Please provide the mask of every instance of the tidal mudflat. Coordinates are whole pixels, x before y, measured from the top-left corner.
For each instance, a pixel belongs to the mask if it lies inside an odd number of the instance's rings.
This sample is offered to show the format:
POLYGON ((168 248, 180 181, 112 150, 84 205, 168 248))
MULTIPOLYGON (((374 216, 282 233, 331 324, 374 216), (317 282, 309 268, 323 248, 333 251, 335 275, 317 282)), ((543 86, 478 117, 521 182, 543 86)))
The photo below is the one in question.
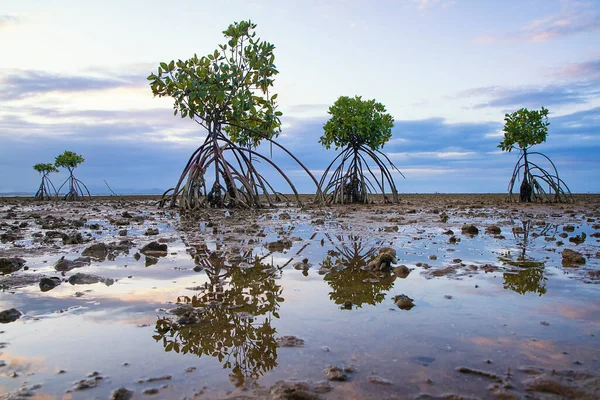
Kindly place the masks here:
POLYGON ((0 199, 0 391, 2 398, 77 399, 99 398, 250 399, 444 399, 473 398, 592 399, 600 397, 600 196, 575 196, 572 204, 507 204, 502 195, 403 195, 399 204, 331 207, 288 205, 254 211, 206 210, 191 216, 155 207, 155 198, 103 198, 80 202, 35 202, 25 199, 0 199))

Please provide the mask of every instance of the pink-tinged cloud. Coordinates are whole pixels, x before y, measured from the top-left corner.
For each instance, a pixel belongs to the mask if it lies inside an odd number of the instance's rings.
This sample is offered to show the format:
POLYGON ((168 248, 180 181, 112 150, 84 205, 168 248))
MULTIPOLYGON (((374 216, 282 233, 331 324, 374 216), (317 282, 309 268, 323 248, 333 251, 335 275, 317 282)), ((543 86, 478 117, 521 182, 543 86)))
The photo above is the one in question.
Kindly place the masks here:
POLYGON ((551 39, 600 30, 600 14, 579 5, 578 9, 565 11, 555 15, 533 21, 519 31, 496 35, 488 35, 479 37, 476 42, 485 44, 489 43, 511 41, 520 41, 543 42, 551 39))
POLYGON ((579 63, 572 63, 562 68, 557 69, 552 75, 555 77, 563 79, 567 79, 591 81, 600 81, 600 59, 579 63))

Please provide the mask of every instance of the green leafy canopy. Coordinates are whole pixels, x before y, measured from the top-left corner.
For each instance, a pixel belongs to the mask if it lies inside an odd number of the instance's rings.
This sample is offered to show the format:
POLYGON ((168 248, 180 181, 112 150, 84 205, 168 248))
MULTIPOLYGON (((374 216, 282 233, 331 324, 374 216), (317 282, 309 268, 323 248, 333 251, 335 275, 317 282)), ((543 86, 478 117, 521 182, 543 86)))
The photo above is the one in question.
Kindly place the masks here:
POLYGON ((505 124, 503 129, 504 135, 504 139, 498 146, 501 150, 510 152, 517 144, 519 149, 526 150, 533 145, 545 142, 548 131, 549 122, 548 121, 548 109, 542 107, 541 110, 533 110, 529 111, 527 108, 523 108, 511 114, 505 114, 505 124))
POLYGON ((363 101, 360 95, 353 98, 342 96, 329 108, 330 119, 324 126, 324 133, 318 141, 328 150, 333 144, 337 148, 350 146, 356 149, 364 145, 375 151, 382 147, 391 138, 394 121, 393 117, 387 113, 384 105, 375 101, 375 99, 363 101))
POLYGON ((55 166, 70 169, 70 170, 75 168, 79 165, 85 161, 85 160, 82 156, 70 151, 65 151, 64 153, 56 157, 55 162, 55 166))
POLYGON ((196 55, 188 60, 161 62, 157 73, 148 76, 149 83, 155 96, 169 96, 174 98, 174 115, 180 114, 182 118, 190 117, 211 132, 220 132, 221 126, 233 142, 240 145, 257 145, 264 136, 271 138, 279 134, 281 123, 279 117, 283 114, 275 109, 277 94, 269 94, 269 88, 273 86, 275 76, 278 72, 274 64, 274 45, 259 39, 254 31, 256 27, 250 20, 232 24, 223 32, 228 42, 221 45, 212 53, 200 58, 196 55))
POLYGON ((46 174, 53 172, 59 172, 59 171, 53 164, 49 163, 38 163, 33 166, 33 169, 38 172, 45 175, 46 174))

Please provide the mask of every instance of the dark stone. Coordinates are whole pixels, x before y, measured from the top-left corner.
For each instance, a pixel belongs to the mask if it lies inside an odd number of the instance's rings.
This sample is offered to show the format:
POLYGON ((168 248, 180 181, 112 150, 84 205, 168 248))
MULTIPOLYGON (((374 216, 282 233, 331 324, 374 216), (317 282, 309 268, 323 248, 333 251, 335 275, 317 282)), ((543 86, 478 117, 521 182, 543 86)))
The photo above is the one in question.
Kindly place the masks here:
POLYGON ((144 235, 149 236, 158 235, 159 233, 159 232, 158 228, 148 228, 144 234, 144 235))
POLYGON ((479 233, 479 229, 473 225, 469 224, 466 224, 468 225, 464 225, 461 229, 461 232, 464 234, 472 235, 476 235, 479 233))
POLYGON ((91 261, 89 257, 80 257, 74 260, 68 260, 63 256, 55 263, 54 267, 56 271, 66 272, 76 268, 84 267, 85 266, 90 265, 91 261))
POLYGON ((26 261, 21 258, 16 257, 12 258, 0 258, 0 273, 5 274, 9 274, 17 271, 21 269, 24 265, 26 261))
POLYGON ((85 249, 82 253, 83 256, 88 256, 98 261, 104 261, 108 255, 109 251, 108 246, 104 243, 95 243, 85 249))
POLYGON ((45 277, 40 279, 39 286, 42 292, 46 292, 53 289, 61 283, 60 278, 56 277, 49 278, 45 277))
POLYGON ((398 295, 394 297, 394 301, 395 303, 398 307, 399 308, 403 310, 408 310, 412 309, 415 305, 414 300, 407 296, 403 294, 402 295, 398 295))
POLYGON ((562 253, 562 263, 563 267, 571 267, 585 264, 586 260, 584 256, 580 253, 576 251, 569 249, 564 249, 562 253))
POLYGON ((22 313, 16 309, 14 308, 10 308, 12 309, 5 310, 1 312, 0 313, 0 323, 9 323, 13 322, 17 320, 21 317, 22 313))
POLYGON ((329 366, 324 372, 328 380, 335 381, 347 381, 349 377, 341 368, 334 366, 329 366))
POLYGON ((147 255, 161 256, 165 256, 167 255, 168 247, 166 244, 162 244, 155 241, 154 241, 147 244, 140 249, 140 253, 147 255))
POLYGON ((111 394, 110 400, 128 400, 133 399, 134 392, 125 388, 122 387, 113 391, 111 394))
POLYGON ((286 249, 288 249, 292 247, 292 243, 290 240, 286 239, 281 239, 276 241, 268 243, 264 246, 271 252, 282 252, 286 249))
POLYGON ((486 233, 490 234, 497 235, 501 233, 501 228, 496 225, 488 225, 485 230, 486 233))
POLYGON ((81 273, 77 273, 68 278, 68 282, 73 285, 80 284, 88 284, 103 283, 107 286, 114 284, 114 280, 110 278, 106 278, 94 275, 81 273))

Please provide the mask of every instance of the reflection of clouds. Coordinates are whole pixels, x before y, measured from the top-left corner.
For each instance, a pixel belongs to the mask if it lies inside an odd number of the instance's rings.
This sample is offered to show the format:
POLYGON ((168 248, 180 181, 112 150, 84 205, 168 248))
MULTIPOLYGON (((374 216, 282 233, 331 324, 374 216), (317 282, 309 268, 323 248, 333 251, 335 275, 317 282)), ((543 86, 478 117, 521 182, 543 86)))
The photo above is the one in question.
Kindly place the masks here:
POLYGON ((567 356, 562 353, 563 349, 559 349, 555 343, 545 340, 533 340, 528 338, 500 337, 495 339, 484 337, 474 337, 469 339, 475 344, 483 347, 496 348, 515 353, 525 357, 530 361, 544 365, 548 363, 555 364, 566 361, 567 356))
POLYGON ((597 304, 581 303, 577 305, 567 304, 547 304, 539 308, 544 315, 559 315, 565 318, 569 319, 586 320, 595 322, 600 320, 600 309, 598 309, 597 304))
POLYGON ((45 357, 37 356, 19 356, 4 352, 1 356, 1 359, 8 365, 0 370, 0 376, 9 377, 14 371, 20 375, 28 375, 43 371, 47 367, 44 367, 45 357))

